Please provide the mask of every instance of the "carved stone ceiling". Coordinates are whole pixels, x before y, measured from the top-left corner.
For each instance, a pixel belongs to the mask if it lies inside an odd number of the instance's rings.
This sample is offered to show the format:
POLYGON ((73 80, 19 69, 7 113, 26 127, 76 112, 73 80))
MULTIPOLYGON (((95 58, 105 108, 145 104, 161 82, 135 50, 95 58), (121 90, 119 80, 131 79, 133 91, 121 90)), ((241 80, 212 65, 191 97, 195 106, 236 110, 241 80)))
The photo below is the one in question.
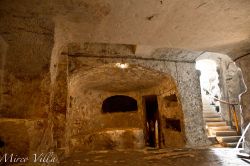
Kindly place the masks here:
POLYGON ((128 0, 124 1, 110 0, 74 0, 67 4, 65 9, 57 19, 56 27, 59 35, 63 35, 65 40, 73 42, 100 42, 109 43, 134 44, 140 47, 150 46, 154 48, 180 48, 189 50, 204 51, 218 51, 224 53, 231 53, 235 49, 241 48, 243 50, 249 48, 250 34, 250 0, 239 0, 235 1, 223 0, 218 1, 210 0, 177 0, 173 1, 165 0, 128 0))
MULTIPOLYGON (((48 0, 11 0, 0 0, 0 35, 8 47, 6 61, 5 65, 8 71, 19 75, 23 73, 36 76, 40 74, 42 70, 48 69, 52 53, 55 47, 61 48, 69 43, 86 43, 84 42, 99 43, 123 44, 136 46, 135 54, 142 56, 158 56, 159 49, 177 48, 192 51, 205 51, 225 53, 232 55, 231 57, 235 58, 250 52, 250 0, 154 0, 48 0)), ((181 61, 182 59, 193 60, 196 56, 190 54, 176 58, 171 52, 171 59, 177 59, 181 61)))
POLYGON ((151 70, 138 66, 133 66, 129 65, 128 68, 124 69, 117 67, 116 64, 110 64, 101 66, 85 71, 86 70, 81 70, 77 72, 70 77, 70 86, 75 87, 79 87, 83 89, 89 89, 102 90, 114 92, 120 92, 131 91, 149 88, 156 86, 166 79, 170 79, 168 77, 161 73, 151 70))

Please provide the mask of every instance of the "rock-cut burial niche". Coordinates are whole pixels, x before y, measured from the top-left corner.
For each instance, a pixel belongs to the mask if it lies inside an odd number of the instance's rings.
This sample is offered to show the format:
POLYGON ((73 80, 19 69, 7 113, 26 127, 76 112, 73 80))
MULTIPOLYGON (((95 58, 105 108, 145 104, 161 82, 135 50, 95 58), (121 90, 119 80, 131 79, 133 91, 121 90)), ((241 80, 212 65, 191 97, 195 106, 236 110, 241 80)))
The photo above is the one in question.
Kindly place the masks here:
POLYGON ((126 112, 137 111, 138 109, 137 102, 134 98, 127 96, 120 95, 117 95, 109 97, 103 101, 102 108, 102 112, 105 113, 122 112, 126 112))
POLYGON ((162 113, 163 117, 162 121, 163 129, 163 141, 164 147, 181 147, 185 145, 185 138, 183 117, 183 113, 178 100, 176 94, 171 94, 167 96, 165 96, 163 101, 164 103, 164 107, 162 107, 163 111, 162 113))
POLYGON ((0 138, 0 148, 3 148, 5 146, 5 142, 0 138))

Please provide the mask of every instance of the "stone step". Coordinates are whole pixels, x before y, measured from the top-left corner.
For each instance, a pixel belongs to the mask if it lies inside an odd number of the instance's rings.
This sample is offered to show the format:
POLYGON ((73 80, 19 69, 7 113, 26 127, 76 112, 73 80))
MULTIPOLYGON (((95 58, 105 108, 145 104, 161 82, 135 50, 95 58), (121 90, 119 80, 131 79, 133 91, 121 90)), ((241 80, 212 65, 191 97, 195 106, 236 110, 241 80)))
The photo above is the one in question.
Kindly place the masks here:
MULTIPOLYGON (((238 142, 231 142, 229 143, 221 143, 222 146, 227 147, 235 148, 236 147, 238 142)), ((239 148, 243 147, 242 146, 242 143, 240 143, 239 148)))
POLYGON ((210 114, 204 115, 203 113, 203 118, 219 118, 222 117, 218 114, 210 114))
POLYGON ((214 107, 210 105, 203 105, 203 110, 205 111, 210 110, 214 110, 214 107))
POLYGON ((219 113, 218 112, 211 110, 203 110, 203 114, 215 113, 219 113))
POLYGON ((203 106, 203 108, 212 108, 214 106, 210 105, 210 103, 204 103, 203 106))
POLYGON ((220 143, 228 143, 237 142, 240 138, 240 136, 223 136, 219 137, 216 137, 217 141, 220 143))
POLYGON ((203 108, 203 112, 216 112, 214 109, 208 108, 203 108))
POLYGON ((206 122, 206 126, 209 128, 210 127, 225 126, 227 126, 227 123, 225 122, 206 122))
MULTIPOLYGON (((221 131, 236 131, 234 130, 229 128, 223 129, 216 129, 218 130, 214 129, 216 130, 210 128, 213 128, 211 127, 209 128, 208 129, 208 134, 210 135, 214 135, 215 137, 216 133, 216 132, 221 131)), ((220 126, 223 127, 225 126, 220 126)))
POLYGON ((237 132, 233 130, 231 131, 215 131, 215 135, 218 137, 219 136, 238 136, 237 132))
POLYGON ((203 113, 203 117, 206 118, 218 118, 222 116, 218 113, 203 113))
MULTIPOLYGON (((212 135, 215 136, 216 136, 216 132, 217 132, 219 131, 210 130, 209 129, 208 134, 212 136, 212 135)), ((227 131, 235 131, 231 129, 230 129, 227 131)))
POLYGON ((216 113, 203 113, 203 116, 222 116, 220 114, 216 113))
POLYGON ((208 128, 214 131, 225 131, 232 130, 231 126, 220 126, 216 127, 210 127, 208 128))
POLYGON ((220 122, 225 121, 220 117, 213 117, 211 118, 204 118, 204 121, 207 122, 220 122))

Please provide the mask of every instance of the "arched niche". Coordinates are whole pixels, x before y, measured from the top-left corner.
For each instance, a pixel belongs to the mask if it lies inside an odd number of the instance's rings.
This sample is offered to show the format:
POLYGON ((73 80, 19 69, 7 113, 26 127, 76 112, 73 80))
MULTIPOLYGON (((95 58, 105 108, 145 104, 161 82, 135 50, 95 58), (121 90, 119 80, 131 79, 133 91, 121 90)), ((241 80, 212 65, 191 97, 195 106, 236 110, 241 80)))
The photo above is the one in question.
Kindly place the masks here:
POLYGON ((125 112, 130 112, 139 110, 138 109, 137 103, 136 99, 133 98, 128 96, 122 95, 117 95, 106 98, 103 102, 102 107, 102 112, 105 113, 125 112))

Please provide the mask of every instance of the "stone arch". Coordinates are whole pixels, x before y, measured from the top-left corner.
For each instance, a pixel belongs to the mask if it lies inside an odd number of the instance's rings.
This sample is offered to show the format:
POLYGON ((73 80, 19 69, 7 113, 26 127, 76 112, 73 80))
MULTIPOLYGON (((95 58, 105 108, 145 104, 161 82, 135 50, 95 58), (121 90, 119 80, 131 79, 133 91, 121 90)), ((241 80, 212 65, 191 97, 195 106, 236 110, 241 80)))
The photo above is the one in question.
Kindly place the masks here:
MULTIPOLYGON (((185 146, 185 128, 181 106, 178 93, 176 83, 173 78, 166 73, 154 69, 154 67, 149 68, 126 60, 122 63, 126 63, 130 66, 126 69, 117 68, 116 64, 121 60, 105 60, 104 63, 101 59, 85 58, 78 58, 78 60, 74 59, 72 61, 74 67, 69 74, 69 95, 72 99, 72 104, 67 116, 72 120, 75 121, 76 116, 88 116, 88 122, 85 123, 85 129, 88 128, 90 129, 78 132, 77 129, 72 128, 69 130, 73 132, 70 138, 75 137, 79 147, 85 148, 82 145, 86 147, 91 146, 88 148, 98 148, 86 143, 90 140, 90 135, 97 134, 103 134, 101 127, 96 124, 95 119, 90 117, 100 117, 99 122, 103 122, 104 128, 116 128, 112 131, 107 132, 115 132, 121 128, 127 128, 123 131, 137 131, 137 135, 140 135, 140 140, 136 140, 140 143, 132 146, 135 147, 143 147, 144 140, 143 135, 139 134, 144 132, 144 113, 142 100, 142 96, 156 94, 158 99, 160 115, 161 115, 162 130, 161 136, 163 141, 161 147, 185 146), (125 114, 119 115, 118 113, 112 116, 120 119, 118 123, 111 117, 98 114, 100 111, 103 100, 112 95, 123 95, 130 96, 136 99, 138 103, 138 115, 135 116, 135 113, 130 113, 130 118, 125 114), (167 123, 166 125, 168 119, 179 119, 179 126, 181 126, 182 130, 178 132, 173 131, 173 128, 166 129, 167 123), (89 133, 91 134, 84 137, 84 142, 81 146, 79 142, 80 137, 79 133, 89 133), (170 95, 176 95, 176 101, 167 100, 170 95), (121 116, 127 117, 132 124, 127 124, 121 116), (167 135, 177 136, 177 139, 170 139, 167 135), (95 102, 94 106, 87 106, 90 102, 95 102), (112 124, 106 123, 107 121, 111 122, 113 121, 116 126, 112 124), (86 95, 81 99, 82 92, 86 95), (171 111, 176 113, 172 114, 171 115, 171 111), (96 126, 94 129, 90 127, 96 126), (172 106, 173 109, 169 108, 172 106), (91 97, 92 95, 96 97, 91 97)), ((84 123, 84 117, 82 120, 78 120, 79 123, 84 123)), ((118 147, 126 148, 124 146, 119 144, 118 147)), ((103 140, 107 139, 108 135, 107 134, 103 140)), ((98 142, 101 140, 94 140, 98 142)))
POLYGON ((201 107, 200 94, 196 90, 199 86, 198 78, 198 74, 195 69, 194 62, 183 62, 163 60, 154 60, 126 58, 117 56, 111 58, 103 56, 104 57, 87 56, 85 57, 81 54, 77 54, 76 50, 80 50, 80 46, 73 44, 75 49, 73 49, 75 53, 72 53, 71 44, 58 50, 59 46, 53 50, 54 55, 57 60, 55 64, 51 60, 51 68, 56 67, 57 69, 60 65, 62 70, 53 70, 55 71, 52 82, 52 87, 55 87, 55 89, 52 88, 52 94, 58 93, 58 95, 62 93, 64 97, 58 101, 51 97, 51 107, 53 111, 56 107, 52 104, 63 103, 67 111, 61 114, 59 121, 58 119, 59 124, 54 124, 54 128, 61 128, 59 134, 54 133, 55 137, 54 142, 56 142, 58 137, 62 138, 63 146, 61 147, 70 147, 70 144, 72 144, 73 139, 70 143, 69 138, 71 137, 70 130, 70 125, 66 120, 68 109, 71 105, 74 100, 69 94, 70 90, 69 87, 72 84, 69 80, 71 76, 77 72, 76 68, 83 68, 83 70, 90 70, 93 63, 95 67, 100 66, 119 63, 127 63, 133 65, 140 66, 149 70, 153 70, 161 73, 165 73, 169 78, 175 85, 178 92, 177 95, 178 101, 180 101, 183 112, 183 119, 186 146, 203 146, 208 144, 203 127, 202 114, 200 111, 201 107), (79 61, 74 59, 81 59, 89 63, 82 65, 79 61), (65 88, 56 88, 57 85, 61 85, 65 88), (59 72, 64 73, 60 76, 59 72), (61 132, 65 129, 65 133, 61 132), (194 81, 190 82, 191 78, 194 81))
MULTIPOLYGON (((218 77, 220 93, 219 98, 222 100, 232 103, 237 103, 239 104, 235 106, 239 123, 238 123, 240 127, 245 125, 244 124, 241 106, 241 95, 245 93, 247 89, 245 84, 244 81, 241 70, 237 64, 232 60, 230 56, 224 54, 208 52, 206 52, 196 59, 196 61, 209 60, 213 62, 217 65, 216 66, 218 77)), ((222 119, 226 121, 228 125, 233 126, 235 126, 234 118, 233 116, 232 107, 227 104, 220 102, 217 103, 220 105, 220 113, 222 117, 222 119)), ((204 97, 204 93, 202 93, 203 95, 204 97)), ((204 100, 203 103, 204 105, 204 100)))

